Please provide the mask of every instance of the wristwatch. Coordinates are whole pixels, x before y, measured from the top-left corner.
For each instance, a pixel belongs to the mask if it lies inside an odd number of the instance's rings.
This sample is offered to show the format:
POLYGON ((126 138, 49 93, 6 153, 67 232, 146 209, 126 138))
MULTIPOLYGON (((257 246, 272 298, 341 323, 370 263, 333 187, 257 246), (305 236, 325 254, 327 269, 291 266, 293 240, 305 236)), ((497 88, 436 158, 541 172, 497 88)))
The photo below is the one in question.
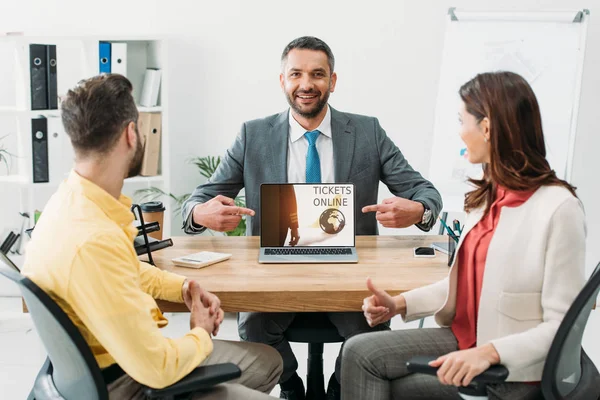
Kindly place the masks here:
POLYGON ((427 204, 421 201, 417 201, 422 204, 424 208, 424 212, 420 224, 423 225, 427 226, 429 223, 432 217, 432 213, 431 209, 427 206, 427 204))

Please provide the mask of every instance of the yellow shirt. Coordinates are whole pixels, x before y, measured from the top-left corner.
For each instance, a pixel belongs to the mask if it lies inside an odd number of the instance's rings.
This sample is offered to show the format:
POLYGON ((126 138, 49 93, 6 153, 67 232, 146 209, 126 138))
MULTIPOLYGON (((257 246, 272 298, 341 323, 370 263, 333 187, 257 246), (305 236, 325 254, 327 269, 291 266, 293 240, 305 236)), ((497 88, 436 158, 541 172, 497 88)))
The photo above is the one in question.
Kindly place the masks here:
POLYGON ((132 225, 134 217, 130 210, 131 200, 123 195, 117 200, 101 188, 72 171, 69 177, 52 197, 46 206, 27 249, 23 274, 29 277, 53 298, 79 329, 92 351, 101 369, 116 362, 130 376, 138 382, 155 388, 162 388, 178 381, 194 369, 211 353, 213 346, 209 335, 203 328, 196 328, 176 340, 164 337, 159 329, 168 323, 153 298, 182 303, 182 285, 185 278, 159 269, 138 260, 133 244, 137 229, 132 225))

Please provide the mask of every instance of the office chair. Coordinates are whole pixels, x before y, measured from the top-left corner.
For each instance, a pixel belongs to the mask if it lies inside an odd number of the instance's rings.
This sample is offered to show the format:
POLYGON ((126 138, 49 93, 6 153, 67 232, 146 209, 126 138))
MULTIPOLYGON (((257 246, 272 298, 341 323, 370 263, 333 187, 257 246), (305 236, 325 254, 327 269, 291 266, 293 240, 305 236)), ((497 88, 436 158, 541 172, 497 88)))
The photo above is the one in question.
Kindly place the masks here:
MULTIPOLYGON (((546 400, 557 400, 561 399, 578 400, 600 399, 600 374, 581 346, 582 337, 590 314, 600 290, 600 262, 588 281, 571 305, 559 327, 550 348, 544 366, 541 383, 542 394, 546 400)), ((487 399, 487 384, 504 382, 508 375, 508 371, 503 365, 495 365, 476 377, 471 385, 459 389, 460 397, 480 400, 487 399)), ((409 372, 422 373, 436 376, 437 368, 430 367, 427 363, 438 357, 420 356, 407 361, 407 365, 409 372)))
POLYGON ((306 400, 323 400, 327 397, 324 386, 323 363, 323 353, 324 343, 330 343, 343 342, 344 338, 340 336, 336 328, 330 321, 325 313, 297 313, 295 319, 285 333, 287 340, 291 342, 308 343, 308 360, 306 396, 306 400))
MULTIPOLYGON (((14 264, 4 255, 0 253, 0 274, 13 281, 19 286, 39 336, 48 354, 47 358, 36 378, 28 400, 108 400, 108 391, 100 369, 90 349, 79 331, 59 306, 42 290, 34 282, 20 274, 14 264)), ((239 377, 242 373, 237 366, 229 363, 210 366, 199 367, 178 382, 161 390, 144 387, 144 394, 151 399, 189 399, 193 393, 208 389, 217 384, 239 377)))

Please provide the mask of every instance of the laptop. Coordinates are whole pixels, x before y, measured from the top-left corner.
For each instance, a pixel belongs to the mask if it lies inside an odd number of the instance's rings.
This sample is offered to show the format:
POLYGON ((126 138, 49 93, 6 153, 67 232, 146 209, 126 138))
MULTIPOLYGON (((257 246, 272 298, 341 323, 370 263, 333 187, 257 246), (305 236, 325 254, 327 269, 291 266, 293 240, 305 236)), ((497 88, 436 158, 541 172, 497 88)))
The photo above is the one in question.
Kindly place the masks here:
POLYGON ((359 261, 355 246, 355 189, 353 184, 262 184, 260 190, 260 244, 259 263, 355 263, 359 261))

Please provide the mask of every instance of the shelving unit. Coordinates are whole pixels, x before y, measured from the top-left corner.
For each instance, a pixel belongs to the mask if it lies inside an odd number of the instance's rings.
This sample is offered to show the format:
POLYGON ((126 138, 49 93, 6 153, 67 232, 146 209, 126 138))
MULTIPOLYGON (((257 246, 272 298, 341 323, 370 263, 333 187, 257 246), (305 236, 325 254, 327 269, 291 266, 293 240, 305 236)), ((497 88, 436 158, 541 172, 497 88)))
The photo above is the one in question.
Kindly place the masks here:
MULTIPOLYGON (((156 68, 162 70, 158 104, 154 107, 138 107, 139 112, 162 113, 159 171, 157 176, 141 176, 125 179, 123 193, 132 197, 136 190, 154 186, 169 192, 168 170, 169 158, 168 106, 167 43, 165 39, 154 37, 120 37, 108 36, 62 37, 8 36, 0 38, 0 57, 3 61, 0 71, 0 85, 3 89, 0 95, 0 144, 14 155, 10 171, 0 162, 0 183, 3 192, 11 196, 19 196, 20 209, 10 210, 16 215, 20 212, 27 212, 31 217, 36 209, 41 211, 63 179, 46 183, 33 183, 31 127, 31 119, 40 116, 48 118, 60 118, 60 110, 31 110, 30 91, 29 44, 56 44, 57 56, 57 86, 59 98, 64 95, 80 81, 99 74, 99 42, 127 43, 127 76, 134 88, 133 95, 138 105, 146 68, 156 68)), ((61 161, 65 154, 72 154, 70 142, 60 121, 61 132, 48 132, 48 140, 62 137, 59 154, 52 154, 49 147, 48 161, 50 166, 65 166, 58 171, 60 176, 67 177, 72 164, 61 161)), ((165 212, 163 232, 170 232, 171 212, 165 212)))

